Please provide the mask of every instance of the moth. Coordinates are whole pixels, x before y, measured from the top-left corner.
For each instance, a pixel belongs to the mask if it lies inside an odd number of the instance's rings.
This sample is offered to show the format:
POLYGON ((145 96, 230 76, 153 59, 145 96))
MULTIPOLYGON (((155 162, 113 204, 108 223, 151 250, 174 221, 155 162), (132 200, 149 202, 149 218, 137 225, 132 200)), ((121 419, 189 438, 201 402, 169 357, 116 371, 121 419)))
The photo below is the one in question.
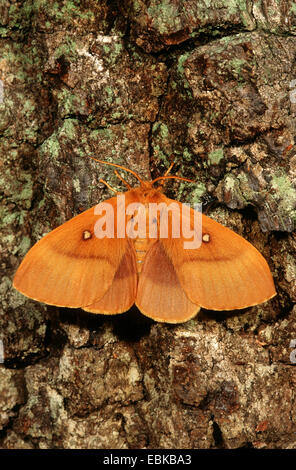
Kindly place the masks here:
MULTIPOLYGON (((174 236, 173 231, 176 213, 184 208, 182 204, 166 197, 163 192, 163 184, 166 179, 173 178, 188 181, 192 181, 178 176, 168 176, 172 165, 164 175, 151 181, 144 181, 134 171, 116 164, 94 159, 98 162, 116 167, 133 174, 141 184, 133 189, 116 170, 117 176, 127 185, 127 190, 119 195, 124 197, 125 207, 135 207, 135 212, 122 212, 118 204, 118 194, 103 203, 111 210, 102 211, 100 204, 78 215, 47 234, 30 249, 16 272, 13 283, 14 287, 25 296, 50 305, 72 308, 81 308, 87 312, 112 315, 127 311, 135 303, 141 313, 159 322, 174 323, 186 322, 197 314, 201 308, 220 311, 241 309, 262 303, 276 295, 273 279, 267 262, 255 247, 236 233, 201 213, 200 245, 188 248, 182 232, 174 236), (151 220, 147 221, 148 208, 156 204, 162 207, 151 220), (165 236, 161 236, 161 224, 166 219, 168 232, 165 236), (174 210, 163 211, 173 204, 174 210), (142 232, 137 230, 142 220, 142 232)), ((196 212, 191 207, 184 216, 192 235, 196 212)))

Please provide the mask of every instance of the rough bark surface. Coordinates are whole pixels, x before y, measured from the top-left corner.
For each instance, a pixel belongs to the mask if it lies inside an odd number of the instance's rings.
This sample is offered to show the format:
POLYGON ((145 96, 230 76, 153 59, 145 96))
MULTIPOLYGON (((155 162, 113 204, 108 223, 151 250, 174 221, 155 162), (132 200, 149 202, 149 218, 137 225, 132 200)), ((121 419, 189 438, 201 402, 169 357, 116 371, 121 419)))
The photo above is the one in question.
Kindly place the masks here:
POLYGON ((0 287, 0 338, 5 360, 0 366, 0 448, 232 448, 242 447, 271 448, 296 448, 296 306, 295 222, 296 216, 296 4, 289 0, 148 0, 0 1, 0 215, 1 282, 0 287), (123 164, 147 178, 162 175, 174 153, 177 173, 195 180, 197 184, 169 183, 168 195, 183 202, 203 202, 209 215, 251 241, 269 261, 279 295, 265 304, 242 311, 214 313, 204 310, 194 319, 178 326, 156 323, 142 316, 136 309, 115 317, 92 315, 79 310, 57 309, 29 300, 11 288, 12 277, 23 256, 41 236, 78 213, 110 196, 108 191, 98 180, 103 177, 117 189, 121 188, 112 170, 95 164, 88 155, 123 164))

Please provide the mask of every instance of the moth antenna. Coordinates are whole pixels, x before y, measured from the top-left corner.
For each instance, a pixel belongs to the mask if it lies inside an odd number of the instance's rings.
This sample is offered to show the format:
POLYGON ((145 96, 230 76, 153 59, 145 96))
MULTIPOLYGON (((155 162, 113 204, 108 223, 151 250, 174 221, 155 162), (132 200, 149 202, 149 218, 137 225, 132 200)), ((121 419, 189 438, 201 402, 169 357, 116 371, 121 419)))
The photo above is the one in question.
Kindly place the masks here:
POLYGON ((112 191, 117 194, 118 194, 118 191, 117 191, 108 184, 105 180, 101 179, 98 181, 102 183, 112 191))
POLYGON ((103 164, 115 167, 123 170, 129 172, 135 176, 141 184, 144 184, 144 181, 140 178, 138 174, 132 170, 129 169, 118 164, 108 162, 97 159, 91 156, 87 156, 90 158, 95 161, 100 163, 103 164))
MULTIPOLYGON (((164 174, 163 177, 166 177, 170 172, 172 168, 175 163, 174 160, 170 165, 169 167, 164 174)), ((164 185, 165 181, 162 181, 159 186, 162 187, 164 185)))
POLYGON ((114 172, 117 177, 125 184, 128 189, 132 189, 132 186, 122 177, 121 176, 117 170, 114 171, 114 172))
POLYGON ((170 164, 169 168, 168 168, 163 176, 167 176, 170 172, 175 163, 175 161, 174 161, 170 164))
POLYGON ((152 183, 153 184, 158 181, 165 179, 175 179, 192 183, 194 183, 196 182, 192 180, 187 178, 176 176, 160 176, 153 180, 152 183))

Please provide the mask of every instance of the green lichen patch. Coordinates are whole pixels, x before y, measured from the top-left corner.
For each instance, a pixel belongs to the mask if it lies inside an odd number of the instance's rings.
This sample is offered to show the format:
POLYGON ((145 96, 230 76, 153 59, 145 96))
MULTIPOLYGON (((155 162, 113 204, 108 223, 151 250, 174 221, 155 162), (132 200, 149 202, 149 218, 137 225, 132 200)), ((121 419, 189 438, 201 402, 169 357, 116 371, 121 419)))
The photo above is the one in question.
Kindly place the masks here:
POLYGON ((294 230, 296 222, 296 189, 295 185, 291 180, 288 175, 283 172, 279 172, 272 176, 271 183, 271 187, 274 192, 269 196, 276 198, 277 202, 277 210, 278 216, 282 221, 283 228, 285 225, 288 231, 294 230))
POLYGON ((193 204, 198 204, 202 202, 202 199, 206 192, 206 187, 204 183, 202 182, 197 182, 196 185, 196 187, 191 191, 190 196, 190 202, 193 204))
MULTIPOLYGON (((137 125, 131 122, 97 129, 89 129, 75 119, 66 119, 62 124, 42 145, 39 150, 41 161, 41 176, 44 172, 44 187, 46 203, 43 207, 54 205, 59 213, 59 221, 63 221, 61 217, 69 218, 69 216, 88 208, 98 202, 102 196, 102 189, 109 195, 109 191, 99 181, 101 177, 106 180, 117 190, 122 192, 122 183, 114 174, 114 168, 94 162, 90 157, 97 158, 131 167, 145 178, 148 170, 137 166, 137 161, 141 161, 148 150, 147 141, 149 125, 137 125)), ((128 173, 126 177, 133 185, 135 181, 128 173)))
POLYGON ((172 153, 171 132, 167 124, 161 121, 158 121, 153 124, 152 129, 152 146, 154 154, 155 161, 165 165, 163 166, 169 166, 170 162, 170 158, 172 153))
POLYGON ((65 87, 61 90, 54 92, 56 99, 58 103, 58 110, 62 118, 67 118, 71 116, 84 115, 88 115, 88 113, 86 105, 86 101, 81 97, 76 94, 72 90, 65 87))
POLYGON ((40 155, 49 153, 52 157, 52 158, 57 159, 58 156, 61 149, 60 146, 59 142, 57 138, 57 134, 55 131, 40 147, 39 149, 40 155))
POLYGON ((79 32, 92 31, 96 31, 98 20, 100 23, 102 31, 107 28, 106 15, 106 0, 101 0, 98 2, 91 0, 85 4, 79 0, 37 0, 33 2, 34 12, 34 26, 39 30, 47 32, 51 32, 56 29, 61 30, 68 30, 70 29, 79 32))
POLYGON ((183 203, 185 202, 191 204, 191 208, 195 204, 201 204, 203 200, 203 196, 204 196, 206 192, 206 188, 204 183, 200 181, 198 181, 194 183, 185 182, 181 182, 179 183, 179 187, 177 191, 177 194, 176 199, 183 203))
POLYGON ((245 59, 235 58, 229 62, 229 66, 232 70, 234 75, 240 83, 245 82, 245 78, 243 72, 246 67, 250 67, 249 66, 248 62, 245 59))
POLYGON ((296 215, 295 211, 296 207, 296 190, 295 186, 289 178, 285 173, 279 173, 272 176, 271 183, 271 187, 275 190, 277 195, 283 202, 288 211, 296 215))
POLYGON ((36 144, 40 137, 40 128, 49 128, 51 120, 50 118, 51 106, 48 101, 48 93, 42 83, 42 76, 41 72, 42 64, 42 60, 39 56, 39 52, 35 41, 32 41, 31 47, 15 42, 5 42, 0 45, 0 62, 2 90, 2 101, 0 104, 0 134, 20 142, 24 141, 36 144))
POLYGON ((274 230, 279 231, 290 232, 294 230, 296 219, 296 190, 288 175, 281 171, 277 171, 266 181, 263 177, 262 170, 257 177, 255 172, 251 173, 246 171, 242 171, 237 174, 229 174, 224 177, 223 181, 219 183, 216 192, 218 199, 222 202, 226 203, 228 207, 241 209, 250 205, 257 208, 259 221, 263 231, 270 231, 274 230))
POLYGON ((122 37, 118 34, 112 34, 108 35, 98 34, 95 41, 91 35, 84 39, 78 39, 72 34, 55 34, 49 48, 50 59, 46 65, 49 72, 54 75, 60 74, 61 82, 52 91, 54 97, 58 107, 58 111, 62 118, 81 116, 95 127, 105 127, 109 123, 116 123, 126 119, 135 119, 144 122, 155 120, 158 110, 158 98, 164 92, 167 77, 166 66, 161 62, 138 52, 136 56, 137 60, 134 59, 135 52, 132 47, 127 53, 122 37))
POLYGON ((233 209, 237 208, 241 209, 247 206, 252 199, 253 193, 250 193, 250 189, 248 183, 246 175, 242 173, 238 174, 240 175, 228 174, 226 175, 223 180, 218 186, 216 190, 216 194, 219 200, 227 204, 227 206, 233 209))
POLYGON ((218 165, 220 162, 224 157, 224 153, 223 148, 221 148, 213 151, 208 154, 208 164, 211 165, 218 165))
POLYGON ((176 4, 170 0, 165 0, 158 2, 152 1, 149 6, 147 10, 148 15, 152 18, 152 26, 158 30, 160 34, 168 34, 173 28, 177 30, 181 29, 182 25, 181 20, 178 4, 176 4))
MULTIPOLYGON (((23 171, 14 171, 10 168, 6 168, 5 172, 0 176, 0 188, 2 195, 3 200, 7 203, 11 203, 15 204, 17 208, 22 209, 29 209, 31 205, 33 194, 33 179, 30 173, 23 171)), ((16 213, 11 213, 11 215, 7 215, 7 217, 14 217, 16 213)), ((3 220, 7 219, 4 216, 3 220)))
POLYGON ((60 57, 64 57, 66 61, 67 60, 74 60, 77 56, 78 55, 77 50, 77 44, 73 36, 68 35, 64 35, 63 37, 63 41, 56 49, 55 47, 54 53, 53 55, 54 59, 59 59, 60 57))
POLYGON ((169 130, 166 124, 162 122, 155 122, 153 125, 152 129, 152 133, 156 136, 157 135, 160 139, 164 140, 168 139, 169 135, 169 130))
POLYGON ((190 57, 191 53, 190 52, 186 52, 188 53, 183 54, 180 56, 179 56, 177 64, 177 70, 180 75, 183 75, 184 73, 184 64, 189 57, 190 57))
POLYGON ((29 31, 31 25, 31 21, 34 8, 31 0, 20 2, 2 2, 1 6, 0 25, 0 37, 4 38, 7 37, 11 38, 16 41, 21 41, 25 38, 29 31))
POLYGON ((225 29, 252 30, 256 27, 252 15, 250 2, 247 0, 203 0, 201 3, 194 0, 179 1, 173 0, 152 0, 148 4, 134 0, 131 2, 130 14, 130 18, 132 22, 132 33, 135 35, 137 44, 144 48, 147 52, 160 50, 164 47, 174 44, 180 44, 190 38, 197 38, 204 34, 214 37, 217 35, 221 36, 221 31, 225 31, 225 29))
POLYGON ((17 248, 17 254, 22 257, 26 254, 31 246, 32 243, 30 238, 28 236, 24 236, 21 241, 17 248))
POLYGON ((290 8, 290 12, 294 15, 296 15, 296 4, 295 2, 291 2, 290 8))

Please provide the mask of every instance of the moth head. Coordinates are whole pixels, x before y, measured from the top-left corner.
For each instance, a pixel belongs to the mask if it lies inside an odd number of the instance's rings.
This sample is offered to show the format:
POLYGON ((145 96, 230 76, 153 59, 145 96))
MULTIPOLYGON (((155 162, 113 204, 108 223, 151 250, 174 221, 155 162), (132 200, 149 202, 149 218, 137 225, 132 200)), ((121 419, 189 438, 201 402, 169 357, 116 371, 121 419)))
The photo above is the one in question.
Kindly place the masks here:
MULTIPOLYGON (((137 179, 140 183, 140 189, 144 191, 149 191, 153 189, 162 192, 165 180, 171 179, 175 179, 189 182, 194 183, 194 181, 187 178, 182 177, 174 175, 169 175, 170 172, 174 164, 174 160, 171 164, 163 176, 158 177, 151 181, 145 181, 134 171, 121 165, 109 162, 104 161, 90 157, 90 158, 99 163, 115 167, 133 174, 137 179), (154 184, 158 182, 160 182, 155 189, 154 184)), ((129 183, 116 171, 114 172, 120 180, 129 188, 127 189, 132 189, 129 183)), ((101 181, 106 184, 102 179, 101 181)), ((106 185, 111 189, 109 185, 106 185)))

